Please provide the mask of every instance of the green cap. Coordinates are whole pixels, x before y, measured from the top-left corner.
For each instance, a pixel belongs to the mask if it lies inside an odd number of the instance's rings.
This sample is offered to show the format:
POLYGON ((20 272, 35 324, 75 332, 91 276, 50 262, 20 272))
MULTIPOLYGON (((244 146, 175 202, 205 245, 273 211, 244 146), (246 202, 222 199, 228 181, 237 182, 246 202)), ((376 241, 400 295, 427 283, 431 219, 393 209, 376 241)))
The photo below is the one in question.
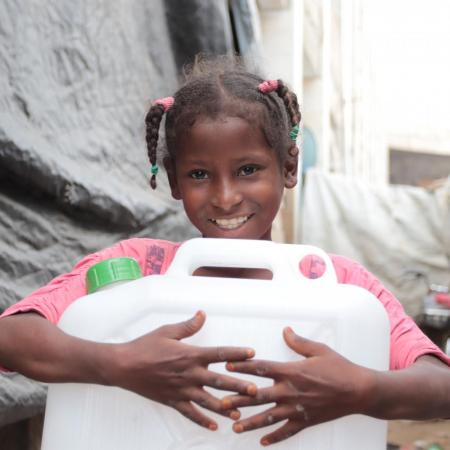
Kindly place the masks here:
POLYGON ((141 269, 138 263, 135 259, 126 257, 120 257, 116 258, 112 258, 99 262, 88 269, 86 276, 87 291, 89 294, 94 292, 101 288, 116 282, 132 280, 142 277, 141 269))

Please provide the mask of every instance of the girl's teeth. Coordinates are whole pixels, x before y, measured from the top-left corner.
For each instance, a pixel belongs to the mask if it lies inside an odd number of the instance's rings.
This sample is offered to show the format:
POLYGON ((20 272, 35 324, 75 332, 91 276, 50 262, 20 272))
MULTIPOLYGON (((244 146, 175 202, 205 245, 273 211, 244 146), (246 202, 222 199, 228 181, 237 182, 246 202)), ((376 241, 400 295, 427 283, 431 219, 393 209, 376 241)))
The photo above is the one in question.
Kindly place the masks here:
POLYGON ((248 220, 248 216, 242 216, 244 217, 239 217, 227 220, 228 219, 217 219, 213 220, 216 224, 223 228, 230 229, 236 228, 248 220))

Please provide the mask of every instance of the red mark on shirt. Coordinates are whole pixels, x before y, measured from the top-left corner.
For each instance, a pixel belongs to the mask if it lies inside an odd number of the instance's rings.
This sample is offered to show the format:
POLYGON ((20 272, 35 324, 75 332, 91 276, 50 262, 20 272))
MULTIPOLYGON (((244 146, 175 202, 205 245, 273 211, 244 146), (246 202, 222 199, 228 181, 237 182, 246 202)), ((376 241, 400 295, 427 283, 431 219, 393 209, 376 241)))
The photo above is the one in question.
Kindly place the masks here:
POLYGON ((151 246, 147 248, 146 259, 146 266, 148 274, 160 274, 162 269, 163 264, 165 255, 165 249, 159 246, 155 245, 151 245, 151 246))

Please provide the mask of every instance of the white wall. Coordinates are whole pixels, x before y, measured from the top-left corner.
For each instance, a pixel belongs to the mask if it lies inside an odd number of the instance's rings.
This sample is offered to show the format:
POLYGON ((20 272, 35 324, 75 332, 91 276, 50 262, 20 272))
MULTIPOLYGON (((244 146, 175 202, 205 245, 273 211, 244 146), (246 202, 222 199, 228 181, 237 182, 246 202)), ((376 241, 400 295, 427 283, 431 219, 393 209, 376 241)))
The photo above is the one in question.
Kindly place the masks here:
MULTIPOLYGON (((280 78, 287 82, 297 95, 301 106, 303 95, 303 0, 262 0, 257 2, 259 9, 263 50, 264 50, 265 68, 269 78, 280 78)), ((274 225, 274 239, 278 241, 294 242, 298 240, 295 230, 300 230, 299 219, 300 190, 301 185, 299 182, 295 189, 287 192, 279 215, 274 225)))
POLYGON ((372 10, 373 23, 372 38, 376 44, 374 57, 382 88, 383 113, 389 146, 407 150, 427 151, 446 154, 450 154, 450 0, 382 0, 373 3, 372 10))

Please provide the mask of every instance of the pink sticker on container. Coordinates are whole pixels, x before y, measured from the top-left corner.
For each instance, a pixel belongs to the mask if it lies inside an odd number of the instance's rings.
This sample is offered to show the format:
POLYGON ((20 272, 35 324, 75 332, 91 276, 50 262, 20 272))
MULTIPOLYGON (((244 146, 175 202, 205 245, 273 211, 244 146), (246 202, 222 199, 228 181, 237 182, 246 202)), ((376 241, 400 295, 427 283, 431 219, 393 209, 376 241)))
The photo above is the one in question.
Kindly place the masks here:
POLYGON ((311 279, 316 279, 321 277, 325 273, 326 267, 325 261, 319 256, 311 254, 312 255, 307 255, 302 258, 299 263, 299 270, 306 278, 311 279))

